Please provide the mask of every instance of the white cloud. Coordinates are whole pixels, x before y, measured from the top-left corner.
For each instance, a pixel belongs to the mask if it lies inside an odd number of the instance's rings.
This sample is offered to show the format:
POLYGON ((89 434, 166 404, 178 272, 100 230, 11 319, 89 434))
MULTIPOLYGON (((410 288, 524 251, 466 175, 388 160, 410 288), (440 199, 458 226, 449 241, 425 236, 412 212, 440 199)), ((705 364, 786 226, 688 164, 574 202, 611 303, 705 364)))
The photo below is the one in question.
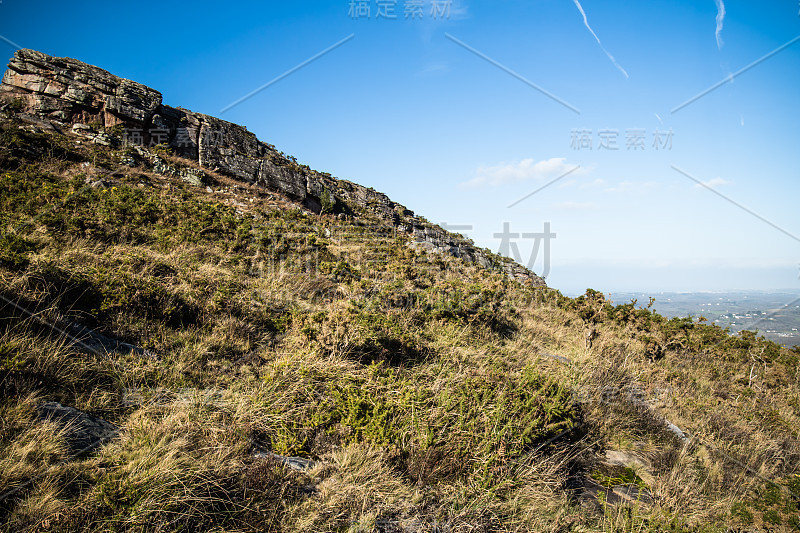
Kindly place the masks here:
POLYGON ((724 19, 726 14, 725 6, 723 0, 715 0, 717 7, 718 12, 716 18, 716 28, 715 35, 718 48, 720 51, 724 43, 721 37, 721 33, 723 28, 724 19))
POLYGON ((583 18, 584 23, 586 27, 594 37, 603 51, 617 68, 624 74, 626 78, 630 78, 628 74, 625 70, 605 48, 597 35, 590 26, 588 22, 587 16, 582 6, 578 0, 573 0, 576 6, 579 10, 583 18))
POLYGON ((582 184, 580 187, 582 189, 598 187, 602 187, 606 185, 607 183, 604 179, 598 178, 596 178, 596 179, 590 182, 582 184))
POLYGON ((703 185, 698 184, 693 187, 698 188, 703 188, 701 187, 713 188, 724 185, 730 184, 730 182, 720 177, 717 177, 710 180, 703 182, 703 185))
POLYGON ((468 187, 487 185, 495 186, 538 180, 552 179, 564 174, 575 168, 575 165, 566 163, 565 158, 552 158, 536 162, 533 158, 528 158, 515 163, 505 163, 493 166, 481 166, 476 171, 476 177, 461 184, 468 187))

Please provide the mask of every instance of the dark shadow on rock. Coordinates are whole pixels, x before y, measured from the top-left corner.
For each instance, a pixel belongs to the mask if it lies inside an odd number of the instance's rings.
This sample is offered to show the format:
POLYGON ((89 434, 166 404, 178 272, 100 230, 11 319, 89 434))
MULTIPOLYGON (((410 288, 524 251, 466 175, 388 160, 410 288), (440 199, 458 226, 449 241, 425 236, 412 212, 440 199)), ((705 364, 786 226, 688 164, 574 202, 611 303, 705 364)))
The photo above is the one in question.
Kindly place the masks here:
POLYGON ((132 354, 142 357, 155 358, 156 356, 151 352, 136 345, 103 335, 79 324, 73 323, 68 327, 69 333, 74 337, 76 348, 82 351, 88 351, 98 354, 103 354, 113 352, 127 355, 132 354))
POLYGON ((65 430, 66 439, 72 454, 77 455, 90 452, 115 437, 119 434, 119 428, 111 423, 70 406, 65 406, 56 402, 46 402, 38 407, 38 415, 40 420, 52 421, 65 430))

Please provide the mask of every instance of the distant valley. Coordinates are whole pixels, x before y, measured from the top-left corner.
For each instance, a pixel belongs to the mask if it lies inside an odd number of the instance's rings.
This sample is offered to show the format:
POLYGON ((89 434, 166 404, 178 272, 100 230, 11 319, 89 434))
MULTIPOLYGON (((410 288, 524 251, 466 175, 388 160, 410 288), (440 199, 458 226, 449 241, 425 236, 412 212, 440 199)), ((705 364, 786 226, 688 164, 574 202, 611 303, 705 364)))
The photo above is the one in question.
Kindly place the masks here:
POLYGON ((627 303, 633 299, 637 299, 637 306, 646 307, 650 297, 656 298, 653 307, 658 313, 668 317, 702 316, 722 327, 729 327, 732 332, 738 332, 745 329, 756 331, 770 340, 788 347, 800 345, 800 288, 770 291, 692 292, 680 293, 674 292, 652 293, 620 292, 610 293, 606 296, 616 304, 627 303))

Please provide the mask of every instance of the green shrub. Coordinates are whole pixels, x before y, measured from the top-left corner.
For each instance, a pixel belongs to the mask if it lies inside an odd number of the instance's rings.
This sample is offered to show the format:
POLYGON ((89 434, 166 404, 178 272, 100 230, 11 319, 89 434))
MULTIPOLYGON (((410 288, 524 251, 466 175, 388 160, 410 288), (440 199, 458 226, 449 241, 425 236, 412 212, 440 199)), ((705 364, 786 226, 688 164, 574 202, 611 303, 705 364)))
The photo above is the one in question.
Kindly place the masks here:
POLYGON ((337 202, 335 197, 326 186, 322 192, 320 200, 321 204, 321 213, 324 214, 334 213, 336 208, 337 202))
POLYGON ((732 505, 731 511, 731 515, 739 520, 746 525, 752 524, 754 518, 752 512, 748 508, 747 504, 743 502, 737 502, 732 505))
POLYGON ((13 270, 20 270, 26 268, 29 262, 28 254, 37 250, 37 245, 33 241, 29 240, 10 232, 7 232, 0 235, 0 265, 13 270))

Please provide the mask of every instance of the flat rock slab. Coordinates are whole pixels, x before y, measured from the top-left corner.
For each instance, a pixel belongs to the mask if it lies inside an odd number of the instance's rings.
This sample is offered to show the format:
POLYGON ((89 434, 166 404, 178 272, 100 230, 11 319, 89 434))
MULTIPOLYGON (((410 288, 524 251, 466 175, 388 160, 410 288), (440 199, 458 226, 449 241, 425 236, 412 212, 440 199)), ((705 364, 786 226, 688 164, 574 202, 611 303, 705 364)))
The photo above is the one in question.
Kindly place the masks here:
POLYGON ((547 352, 541 352, 541 356, 542 355, 546 357, 551 358, 564 363, 569 363, 570 361, 569 359, 563 356, 558 355, 549 353, 547 352))
POLYGON ((154 354, 138 346, 105 336, 79 324, 69 324, 69 331, 72 336, 73 345, 82 351, 101 355, 107 353, 114 352, 122 354, 132 354, 143 357, 151 358, 155 358, 154 354))
POLYGON ((651 486, 654 480, 652 475, 650 462, 644 457, 632 451, 610 450, 606 450, 603 464, 611 467, 630 468, 647 484, 651 486))
POLYGON ((632 504, 637 502, 647 504, 652 504, 654 500, 650 492, 634 484, 630 484, 628 485, 616 485, 611 488, 612 492, 618 497, 621 502, 632 504))
POLYGON ((311 460, 298 457, 288 457, 264 451, 256 451, 252 455, 257 458, 265 458, 272 459, 280 463, 284 466, 299 471, 305 471, 313 468, 316 464, 316 462, 311 460))
POLYGON ((615 485, 607 488, 590 478, 584 480, 583 490, 579 498, 584 506, 588 507, 595 511, 602 512, 604 508, 600 500, 604 500, 607 505, 614 507, 622 505, 627 505, 644 504, 648 505, 653 503, 653 497, 650 492, 634 484, 620 485, 615 485))
POLYGON ((70 406, 65 406, 56 402, 46 402, 38 407, 38 413, 40 420, 52 421, 65 430, 67 441, 73 454, 78 454, 88 452, 117 436, 120 428, 111 423, 70 406))

